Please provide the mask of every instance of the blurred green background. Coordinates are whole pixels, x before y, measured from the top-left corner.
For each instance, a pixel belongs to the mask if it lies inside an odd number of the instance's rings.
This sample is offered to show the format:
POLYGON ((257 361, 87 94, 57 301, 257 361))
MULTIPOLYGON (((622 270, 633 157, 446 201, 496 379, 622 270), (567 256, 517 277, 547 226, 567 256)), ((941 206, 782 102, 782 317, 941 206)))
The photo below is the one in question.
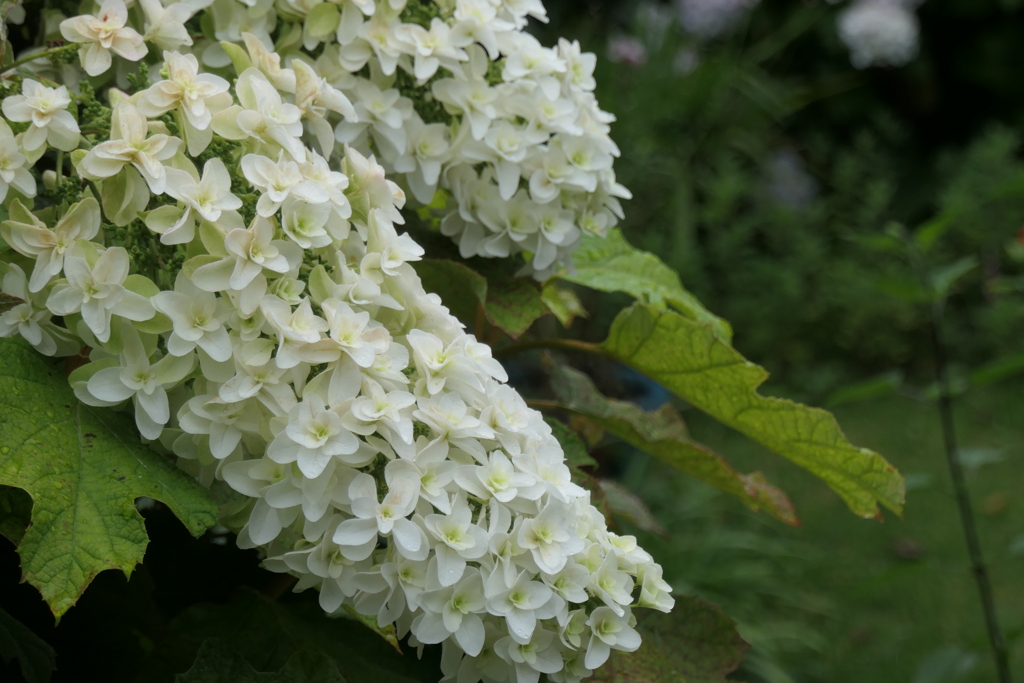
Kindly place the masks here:
MULTIPOLYGON (((894 682, 992 681, 995 676, 941 442, 922 272, 938 276, 966 272, 954 282, 945 315, 961 445, 1002 620, 1018 677, 1024 672, 1024 506, 1019 495, 1024 478, 1024 403, 1018 371, 1024 367, 1024 165, 1020 153, 1024 116, 1024 83, 1019 66, 1024 37, 1024 0, 931 0, 906 8, 920 24, 919 54, 905 65, 855 69, 837 26, 850 3, 715 0, 667 2, 550 0, 545 39, 571 35, 598 55, 598 95, 603 108, 618 116, 612 134, 623 151, 616 172, 634 194, 623 227, 627 240, 664 258, 710 309, 733 323, 737 349, 773 373, 765 392, 830 407, 854 443, 880 451, 907 476, 908 499, 904 519, 888 516, 882 524, 854 518, 824 485, 699 415, 684 411, 694 435, 745 469, 761 469, 792 496, 804 526, 789 530, 623 446, 605 445, 602 455, 626 485, 648 502, 668 536, 639 533, 678 591, 706 596, 739 621, 753 649, 735 679, 751 681, 894 682), (689 10, 739 6, 712 35, 682 28, 682 4, 689 10), (915 230, 929 249, 915 267, 897 244, 915 230)), ((609 306, 582 324, 597 339, 617 308, 609 306)), ((663 395, 643 385, 623 388, 655 407, 663 395)))

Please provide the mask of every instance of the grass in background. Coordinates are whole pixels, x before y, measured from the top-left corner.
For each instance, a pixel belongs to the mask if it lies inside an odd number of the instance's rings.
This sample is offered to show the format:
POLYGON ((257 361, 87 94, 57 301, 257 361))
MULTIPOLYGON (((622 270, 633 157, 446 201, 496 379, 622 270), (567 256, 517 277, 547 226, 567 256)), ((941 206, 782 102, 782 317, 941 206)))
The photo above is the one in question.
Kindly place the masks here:
MULTIPOLYGON (((994 669, 942 447, 935 405, 894 397, 837 407, 835 413, 852 441, 885 454, 908 478, 908 497, 903 520, 889 514, 883 523, 858 519, 820 482, 736 434, 689 410, 686 414, 695 438, 724 454, 742 469, 759 469, 791 495, 804 524, 793 530, 742 510, 740 505, 639 455, 626 457, 624 481, 647 501, 671 536, 668 540, 645 536, 643 542, 665 566, 667 576, 681 592, 695 592, 717 603, 740 623, 745 636, 756 645, 737 679, 834 683, 928 683, 992 681, 994 669)), ((975 389, 957 399, 956 409, 964 459, 1000 615, 1010 643, 1012 668, 1019 674, 1024 671, 1024 583, 1024 502, 1019 494, 1024 471, 1024 395, 1010 383, 975 389)))

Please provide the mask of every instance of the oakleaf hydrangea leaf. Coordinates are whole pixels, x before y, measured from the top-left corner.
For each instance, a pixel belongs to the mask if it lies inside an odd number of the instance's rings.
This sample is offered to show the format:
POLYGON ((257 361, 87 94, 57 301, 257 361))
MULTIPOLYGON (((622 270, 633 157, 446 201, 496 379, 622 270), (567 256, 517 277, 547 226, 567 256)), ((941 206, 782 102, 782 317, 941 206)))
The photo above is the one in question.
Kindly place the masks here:
POLYGON ((203 644, 191 669, 176 677, 176 683, 345 683, 344 679, 334 661, 322 653, 310 652, 300 652, 290 657, 282 669, 276 672, 259 673, 239 654, 222 641, 211 639, 203 644))
POLYGON ((589 681, 595 683, 726 683, 726 675, 737 668, 749 646, 737 633, 735 623, 715 606, 694 596, 678 597, 672 614, 646 613, 636 626, 644 641, 644 648, 633 653, 614 652, 604 667, 600 668, 589 681))
POLYGON ((689 292, 683 287, 678 274, 653 254, 636 249, 626 241, 619 230, 613 228, 605 239, 589 234, 584 235, 582 245, 573 255, 574 272, 560 272, 556 277, 561 280, 578 284, 603 292, 624 292, 645 303, 660 307, 669 306, 690 319, 710 325, 719 338, 727 342, 731 341, 732 331, 728 322, 712 314, 689 292))
POLYGON ((674 408, 668 405, 649 413, 630 403, 608 399, 599 393, 593 383, 585 374, 565 366, 552 366, 555 393, 567 409, 585 417, 629 444, 658 458, 683 472, 728 493, 736 496, 753 510, 764 509, 788 524, 798 523, 791 503, 782 491, 767 483, 759 473, 745 475, 735 471, 726 460, 705 446, 691 439, 684 423, 674 408))
POLYGON ((737 430, 824 480, 847 504, 854 513, 866 517, 879 517, 879 503, 898 514, 902 511, 905 495, 903 479, 897 470, 878 453, 852 445, 846 438, 831 413, 787 400, 762 396, 756 391, 769 375, 763 368, 747 360, 715 333, 710 325, 703 325, 670 311, 662 311, 637 303, 617 316, 601 349, 605 354, 630 366, 658 382, 678 396, 728 426, 737 430))
POLYGON ((316 603, 273 601, 253 591, 243 590, 227 604, 198 604, 189 608, 171 622, 167 637, 151 652, 143 664, 139 679, 154 683, 174 680, 174 674, 188 671, 208 639, 217 639, 239 654, 257 672, 280 672, 298 653, 311 652, 325 655, 335 662, 348 683, 418 683, 437 680, 437 662, 427 657, 420 662, 414 654, 398 655, 392 646, 362 624, 352 619, 327 617, 316 603))
POLYGON ((143 520, 135 508, 135 500, 146 495, 169 506, 195 537, 217 522, 217 508, 205 490, 167 460, 139 443, 131 419, 121 414, 79 404, 63 373, 23 342, 0 339, 0 484, 25 489, 33 499, 31 523, 19 545, 24 580, 37 587, 57 618, 73 606, 95 576, 105 569, 119 569, 128 575, 143 558, 148 540, 143 520))

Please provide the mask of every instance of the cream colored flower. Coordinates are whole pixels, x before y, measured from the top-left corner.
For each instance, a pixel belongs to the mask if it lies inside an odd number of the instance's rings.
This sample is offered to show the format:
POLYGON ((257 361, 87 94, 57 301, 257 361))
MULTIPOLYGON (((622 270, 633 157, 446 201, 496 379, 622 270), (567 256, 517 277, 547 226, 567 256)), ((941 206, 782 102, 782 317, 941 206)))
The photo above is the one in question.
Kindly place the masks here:
POLYGON ((148 52, 142 36, 132 28, 127 27, 128 12, 123 0, 104 0, 97 16, 83 15, 64 20, 60 25, 60 31, 66 40, 84 45, 79 50, 80 61, 87 74, 97 76, 107 71, 112 64, 111 51, 131 61, 140 61, 148 52))
POLYGON ((117 174, 126 164, 133 164, 140 172, 155 194, 162 194, 166 186, 166 171, 163 162, 174 156, 181 144, 179 139, 163 134, 148 136, 147 119, 136 107, 127 102, 120 102, 115 106, 112 118, 111 139, 98 145, 89 151, 80 164, 79 169, 85 177, 92 179, 108 178, 117 174))
POLYGON ((49 88, 32 79, 23 80, 22 95, 9 96, 2 101, 2 112, 10 121, 21 122, 29 122, 31 125, 22 138, 22 144, 26 150, 33 151, 47 143, 60 150, 69 151, 73 150, 78 146, 80 129, 76 120, 67 110, 71 100, 66 87, 49 88))

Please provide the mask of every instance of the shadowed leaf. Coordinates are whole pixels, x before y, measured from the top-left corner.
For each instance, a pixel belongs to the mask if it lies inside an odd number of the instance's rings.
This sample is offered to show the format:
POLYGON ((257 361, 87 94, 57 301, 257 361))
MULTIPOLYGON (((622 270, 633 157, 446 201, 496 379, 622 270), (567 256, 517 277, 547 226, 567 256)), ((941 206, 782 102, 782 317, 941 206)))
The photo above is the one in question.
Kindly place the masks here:
POLYGON ((147 683, 168 682, 191 666, 204 642, 211 638, 218 639, 235 651, 257 672, 278 672, 297 654, 310 651, 331 658, 348 683, 409 683, 436 682, 440 676, 437 662, 427 657, 422 662, 413 654, 400 655, 376 633, 353 619, 327 617, 316 601, 276 602, 249 590, 243 590, 228 604, 201 604, 190 607, 169 625, 169 634, 149 655, 143 663, 138 680, 147 683))
POLYGON ((300 652, 292 655, 278 672, 259 673, 238 653, 221 640, 211 639, 202 644, 194 665, 185 673, 176 676, 175 683, 346 683, 336 663, 325 654, 314 652, 300 652))
POLYGON ((21 489, 8 486, 0 486, 0 534, 16 545, 20 542, 29 525, 32 506, 32 501, 28 493, 21 489))
POLYGON ((56 654, 51 646, 42 640, 23 624, 15 619, 2 609, 0 609, 0 658, 6 664, 17 658, 21 673, 26 683, 48 683, 55 666, 56 654))

